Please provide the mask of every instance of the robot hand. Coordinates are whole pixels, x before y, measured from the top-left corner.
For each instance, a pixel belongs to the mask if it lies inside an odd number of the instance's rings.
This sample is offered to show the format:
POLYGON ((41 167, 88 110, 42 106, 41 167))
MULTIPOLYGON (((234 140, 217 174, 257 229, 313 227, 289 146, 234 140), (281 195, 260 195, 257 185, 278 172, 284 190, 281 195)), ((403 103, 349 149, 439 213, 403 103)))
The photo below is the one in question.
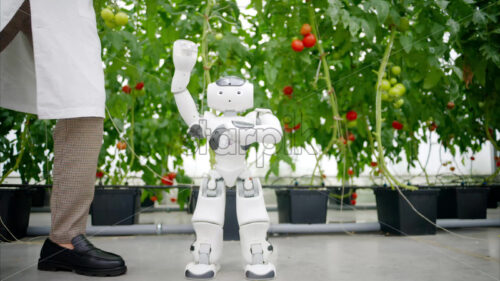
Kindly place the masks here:
POLYGON ((197 57, 197 48, 196 44, 190 41, 186 40, 178 40, 174 42, 173 49, 173 60, 175 68, 174 78, 173 76, 171 88, 174 93, 182 91, 186 88, 188 84, 190 79, 190 75, 193 68, 196 63, 197 57))

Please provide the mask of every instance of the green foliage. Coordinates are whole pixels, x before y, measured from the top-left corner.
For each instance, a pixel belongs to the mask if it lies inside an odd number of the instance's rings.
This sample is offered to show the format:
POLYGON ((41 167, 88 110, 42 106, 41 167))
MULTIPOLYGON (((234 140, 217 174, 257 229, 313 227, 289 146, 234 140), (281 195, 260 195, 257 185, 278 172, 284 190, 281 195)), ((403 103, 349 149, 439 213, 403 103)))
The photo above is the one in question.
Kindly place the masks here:
MULTIPOLYGON (((125 183, 132 174, 140 175, 145 184, 160 184, 160 176, 172 170, 183 175, 181 155, 186 151, 194 152, 198 144, 186 134, 187 128, 181 119, 170 90, 171 78, 173 74, 172 43, 181 38, 207 44, 208 50, 206 59, 211 77, 216 78, 223 75, 243 76, 255 84, 255 107, 271 108, 285 126, 286 119, 292 127, 300 123, 302 128, 286 135, 271 160, 269 173, 279 174, 280 161, 294 167, 289 149, 314 144, 339 161, 339 176, 345 167, 360 173, 374 158, 372 148, 375 119, 375 88, 377 73, 391 30, 397 33, 388 68, 397 65, 403 70, 398 77, 387 71, 388 79, 395 78, 406 87, 402 108, 393 107, 393 102, 383 102, 383 124, 381 136, 386 156, 396 162, 401 160, 400 153, 404 151, 409 162, 415 162, 419 143, 429 139, 429 124, 434 121, 441 143, 455 153, 478 150, 487 139, 487 128, 500 129, 500 118, 496 111, 499 106, 500 29, 497 24, 500 8, 498 1, 473 1, 363 0, 351 1, 329 0, 286 0, 270 1, 252 0, 249 7, 255 9, 255 13, 242 12, 234 0, 213 1, 208 18, 204 17, 207 1, 119 1, 119 9, 129 15, 128 25, 109 29, 99 15, 99 10, 115 1, 94 0, 105 71, 107 106, 110 115, 106 116, 104 142, 99 159, 99 167, 106 172, 105 183, 125 183), (303 23, 311 23, 308 5, 313 5, 318 43, 322 45, 330 79, 319 66, 321 54, 316 46, 297 53, 290 48, 293 37, 301 37, 299 30, 303 23), (357 138, 343 149, 341 141, 330 145, 335 118, 342 118, 349 109, 358 112, 358 122, 348 129, 345 119, 341 121, 340 136, 346 138, 350 132, 357 138), (139 82, 145 82, 144 92, 133 92, 129 95, 120 90, 127 84, 132 88, 139 82), (121 138, 127 141, 129 149, 118 153, 113 149, 121 138), (333 116, 330 94, 335 95, 340 116, 333 116), (396 132, 390 125, 395 119, 404 124, 404 129, 396 132), (281 91, 286 84, 293 87, 292 99, 286 96, 281 91), (445 107, 450 100, 456 105, 452 111, 445 107), (328 93, 328 82, 334 87, 334 93, 328 93), (207 19, 210 27, 204 32, 203 26, 207 19), (215 38, 218 32, 224 36, 220 41, 215 38), (115 130, 112 119, 122 133, 115 130)), ((30 129, 30 143, 19 170, 24 181, 49 179, 51 166, 53 122, 35 120, 30 129)), ((0 147, 4 173, 14 165, 20 142, 7 140, 6 136, 10 131, 20 135, 25 115, 1 110, 0 147)), ((207 110, 204 100, 207 77, 202 63, 197 63, 193 72, 189 89, 201 111, 207 110)))

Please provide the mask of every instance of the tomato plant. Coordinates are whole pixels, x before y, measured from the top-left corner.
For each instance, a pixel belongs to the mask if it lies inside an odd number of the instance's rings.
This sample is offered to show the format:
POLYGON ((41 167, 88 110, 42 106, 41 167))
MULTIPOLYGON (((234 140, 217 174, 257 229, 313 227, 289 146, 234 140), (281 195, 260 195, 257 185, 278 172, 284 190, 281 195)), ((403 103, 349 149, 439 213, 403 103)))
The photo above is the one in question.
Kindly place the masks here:
MULTIPOLYGON (((207 110, 205 91, 207 84, 224 75, 236 75, 252 81, 255 87, 254 107, 270 108, 281 121, 285 132, 283 140, 271 158, 268 174, 279 174, 281 164, 285 163, 293 168, 292 148, 304 148, 314 146, 317 160, 311 179, 320 178, 324 170, 319 163, 323 156, 337 160, 338 171, 328 171, 341 178, 359 174, 365 169, 379 167, 382 175, 388 172, 384 161, 399 162, 405 157, 410 166, 416 166, 419 145, 429 140, 430 133, 437 134, 440 143, 454 154, 476 153, 485 142, 490 142, 500 151, 496 132, 500 128, 499 103, 500 32, 497 27, 500 5, 494 1, 416 1, 363 0, 354 2, 329 0, 301 1, 271 1, 251 0, 247 11, 232 0, 184 1, 120 1, 118 6, 112 1, 94 0, 98 30, 101 41, 106 85, 106 112, 104 141, 99 160, 99 169, 104 172, 103 182, 122 182, 139 177, 145 184, 161 184, 162 176, 171 171, 177 171, 177 183, 184 174, 182 156, 187 151, 193 154, 205 141, 198 142, 186 135, 187 127, 181 119, 169 89, 173 70, 171 45, 178 39, 189 39, 199 44, 200 63, 196 64, 188 87, 201 112, 207 110), (116 143, 126 141, 126 148, 117 152, 116 143)), ((17 165, 24 181, 50 179, 52 143, 51 132, 54 121, 30 120, 28 141, 23 151, 22 141, 11 142, 4 136, 13 131, 20 140, 27 115, 0 110, 1 131, 0 148, 4 174, 17 165)))

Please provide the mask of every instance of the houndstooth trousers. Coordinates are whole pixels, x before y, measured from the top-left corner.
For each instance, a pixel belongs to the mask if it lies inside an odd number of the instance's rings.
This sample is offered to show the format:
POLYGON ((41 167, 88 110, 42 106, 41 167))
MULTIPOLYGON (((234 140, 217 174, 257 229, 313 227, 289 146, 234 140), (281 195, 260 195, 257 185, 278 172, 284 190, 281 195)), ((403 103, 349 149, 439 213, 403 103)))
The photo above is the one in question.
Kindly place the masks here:
POLYGON ((51 199, 51 228, 50 239, 56 243, 70 243, 72 238, 85 232, 90 205, 93 199, 98 156, 101 148, 103 136, 103 118, 97 117, 85 117, 81 118, 62 119, 58 120, 54 132, 54 152, 53 185, 51 199))

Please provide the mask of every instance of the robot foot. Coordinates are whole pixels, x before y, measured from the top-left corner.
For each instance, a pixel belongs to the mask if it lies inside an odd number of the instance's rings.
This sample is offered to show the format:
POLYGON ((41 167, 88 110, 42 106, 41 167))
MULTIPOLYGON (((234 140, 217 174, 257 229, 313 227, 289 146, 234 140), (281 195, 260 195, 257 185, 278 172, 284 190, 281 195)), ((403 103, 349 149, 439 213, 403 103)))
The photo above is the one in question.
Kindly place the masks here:
POLYGON ((245 275, 247 279, 252 280, 271 280, 275 278, 276 272, 275 267, 274 265, 270 263, 265 263, 267 264, 255 264, 247 265, 245 269, 245 275))
POLYGON ((187 265, 185 271, 185 277, 189 279, 211 279, 215 277, 216 273, 218 270, 219 266, 212 264, 197 264, 192 262, 187 265))

